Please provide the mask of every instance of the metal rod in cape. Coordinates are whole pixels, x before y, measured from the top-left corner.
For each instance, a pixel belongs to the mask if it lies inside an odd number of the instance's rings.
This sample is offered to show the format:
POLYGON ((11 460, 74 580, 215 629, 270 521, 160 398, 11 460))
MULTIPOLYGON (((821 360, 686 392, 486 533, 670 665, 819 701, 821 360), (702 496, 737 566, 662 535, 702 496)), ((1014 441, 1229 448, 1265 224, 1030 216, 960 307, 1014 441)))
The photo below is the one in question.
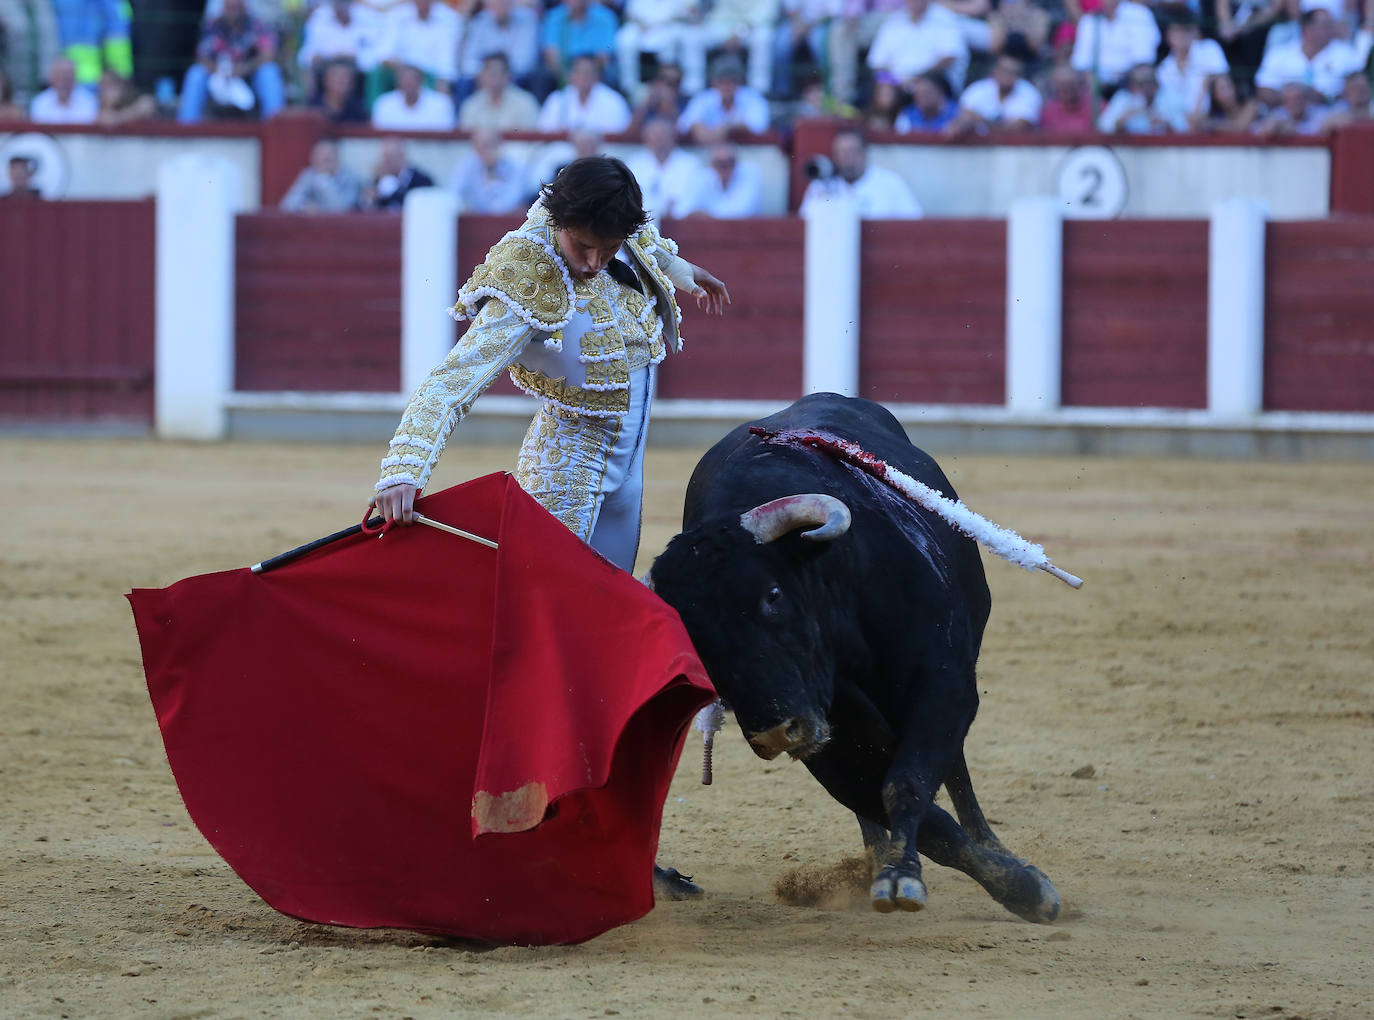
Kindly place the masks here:
POLYGON ((939 516, 956 529, 988 547, 992 552, 1025 569, 1041 569, 1075 589, 1081 588, 1084 581, 1050 562, 1042 547, 1026 540, 1014 532, 998 526, 959 502, 896 469, 851 441, 836 436, 799 430, 770 430, 755 426, 749 431, 770 444, 808 446, 840 459, 876 477, 903 495, 939 516))
MULTIPOLYGON (((321 548, 360 533, 372 534, 385 529, 386 522, 380 517, 373 518, 323 537, 253 565, 250 569, 254 574, 261 574, 285 565, 321 548)), ((419 523, 466 539, 493 549, 499 548, 497 543, 488 539, 440 522, 416 512, 413 518, 419 523)))

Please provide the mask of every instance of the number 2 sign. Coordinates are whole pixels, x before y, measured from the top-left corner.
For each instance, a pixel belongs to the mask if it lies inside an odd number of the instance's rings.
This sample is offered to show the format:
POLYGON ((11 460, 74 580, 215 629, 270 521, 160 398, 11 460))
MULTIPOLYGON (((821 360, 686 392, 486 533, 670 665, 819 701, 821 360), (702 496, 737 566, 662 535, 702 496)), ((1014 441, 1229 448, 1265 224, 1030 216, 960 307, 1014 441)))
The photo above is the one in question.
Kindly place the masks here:
POLYGON ((1057 174, 1057 194, 1061 204, 1062 213, 1066 218, 1087 219, 1110 219, 1119 216, 1124 209, 1129 192, 1125 170, 1120 160, 1111 149, 1100 146, 1086 146, 1072 149, 1060 164, 1057 174))

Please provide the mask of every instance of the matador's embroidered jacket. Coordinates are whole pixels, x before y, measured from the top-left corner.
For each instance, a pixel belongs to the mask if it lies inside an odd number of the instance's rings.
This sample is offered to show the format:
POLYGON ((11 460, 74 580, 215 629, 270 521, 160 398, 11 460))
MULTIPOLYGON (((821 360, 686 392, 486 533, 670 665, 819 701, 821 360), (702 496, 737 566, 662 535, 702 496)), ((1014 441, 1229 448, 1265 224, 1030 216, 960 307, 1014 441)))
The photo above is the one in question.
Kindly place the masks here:
POLYGON ((410 399, 382 466, 377 491, 402 483, 424 487, 455 425, 467 414, 477 397, 506 369, 521 390, 544 399, 547 411, 570 422, 580 418, 621 419, 630 408, 630 373, 662 361, 668 348, 680 350, 680 312, 675 300, 675 286, 694 288, 691 266, 677 255, 675 242, 661 236, 653 225, 646 225, 623 245, 645 290, 643 294, 620 284, 604 271, 591 280, 573 282, 559 251, 555 231, 541 202, 536 202, 522 226, 499 240, 462 288, 450 313, 456 320, 471 318, 472 325, 443 362, 435 368, 410 399))

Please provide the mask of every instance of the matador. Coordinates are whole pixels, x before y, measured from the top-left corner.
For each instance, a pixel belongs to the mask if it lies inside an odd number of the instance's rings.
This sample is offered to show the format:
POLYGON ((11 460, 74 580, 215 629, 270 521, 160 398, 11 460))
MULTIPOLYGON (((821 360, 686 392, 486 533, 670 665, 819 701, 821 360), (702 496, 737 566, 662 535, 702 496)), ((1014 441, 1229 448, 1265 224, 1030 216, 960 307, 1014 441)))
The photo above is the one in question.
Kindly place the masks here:
POLYGON ((681 350, 677 290, 690 292, 708 312, 721 312, 730 297, 720 280, 678 256, 676 243, 662 236, 643 211, 641 191, 626 165, 614 158, 595 155, 572 161, 540 194, 523 224, 503 237, 460 290, 451 315, 472 321, 465 335, 412 395, 384 460, 372 502, 384 518, 410 523, 414 494, 425 485, 453 429, 501 372, 507 370, 517 387, 542 401, 520 448, 515 475, 520 485, 565 525, 614 564, 632 571, 639 542, 643 457, 657 367, 669 350, 681 350))

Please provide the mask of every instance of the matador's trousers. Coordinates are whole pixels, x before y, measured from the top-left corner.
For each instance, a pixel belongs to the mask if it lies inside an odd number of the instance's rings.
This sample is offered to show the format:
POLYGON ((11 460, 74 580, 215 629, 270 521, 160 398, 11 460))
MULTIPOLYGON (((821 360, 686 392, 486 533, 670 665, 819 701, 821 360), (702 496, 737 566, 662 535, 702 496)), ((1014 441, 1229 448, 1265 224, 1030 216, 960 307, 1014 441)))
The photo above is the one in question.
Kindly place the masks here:
POLYGON ((515 475, 520 485, 566 526, 614 564, 632 573, 640 539, 644 452, 655 380, 655 365, 630 372, 629 411, 621 418, 605 418, 574 414, 549 402, 543 403, 527 431, 519 453, 515 475))

